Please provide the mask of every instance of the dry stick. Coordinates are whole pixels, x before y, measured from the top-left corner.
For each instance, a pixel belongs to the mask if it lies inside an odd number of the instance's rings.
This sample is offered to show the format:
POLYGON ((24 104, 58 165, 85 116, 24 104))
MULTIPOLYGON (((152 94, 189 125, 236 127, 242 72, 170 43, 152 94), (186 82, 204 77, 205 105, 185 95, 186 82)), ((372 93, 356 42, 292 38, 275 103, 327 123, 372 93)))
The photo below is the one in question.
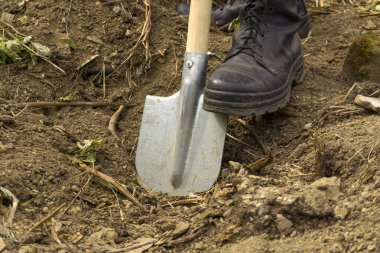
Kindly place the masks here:
POLYGON ((80 102, 82 101, 77 102, 73 101, 75 102, 34 102, 24 103, 10 104, 10 106, 19 107, 26 107, 24 106, 33 107, 61 107, 72 106, 81 107, 79 106, 88 107, 100 107, 117 106, 124 105, 126 109, 127 108, 130 108, 135 106, 136 105, 122 103, 108 102, 80 102))
POLYGON ((182 199, 184 200, 180 200, 172 202, 168 202, 168 204, 166 204, 162 205, 163 209, 165 207, 170 207, 168 206, 173 207, 183 205, 190 205, 199 203, 200 199, 182 199))
POLYGON ((8 220, 8 224, 11 225, 13 221, 15 214, 16 211, 18 206, 19 201, 13 193, 7 189, 2 187, 0 187, 0 198, 2 194, 3 195, 11 200, 12 200, 12 205, 11 209, 9 213, 8 220))
POLYGON ((45 217, 38 222, 31 228, 28 230, 27 234, 31 233, 34 230, 53 217, 67 204, 65 203, 62 204, 57 208, 50 213, 45 217))
POLYGON ((344 98, 343 102, 346 101, 351 92, 359 85, 357 84, 359 83, 355 82, 346 94, 344 98))
POLYGON ((85 184, 84 184, 80 190, 75 196, 66 208, 62 213, 60 216, 61 217, 66 213, 73 204, 78 197, 84 192, 84 190, 88 185, 90 183, 93 176, 94 175, 90 175, 88 179, 85 184))
POLYGON ((151 239, 153 240, 145 242, 134 244, 136 245, 132 245, 125 248, 116 249, 114 250, 108 251, 108 253, 114 253, 125 252, 129 252, 135 249, 137 249, 150 244, 153 244, 158 241, 155 239, 151 239))
POLYGON ((120 139, 116 131, 116 126, 118 119, 120 115, 123 111, 125 109, 125 105, 121 105, 117 111, 111 116, 109 123, 108 128, 111 133, 116 139, 120 139))
POLYGON ((226 136, 231 139, 239 143, 240 143, 249 148, 255 150, 255 148, 254 148, 249 144, 243 141, 242 141, 239 139, 235 137, 228 133, 226 133, 226 136))
MULTIPOLYGON (((121 184, 111 177, 98 171, 91 168, 82 163, 79 163, 79 166, 86 171, 91 173, 107 183, 110 184, 116 188, 129 200, 138 207, 143 210, 145 210, 145 208, 138 199, 135 198, 128 190, 124 188, 121 184)), ((74 162, 76 162, 78 161, 72 158, 68 158, 74 162)))
POLYGON ((106 69, 105 64, 103 61, 102 70, 102 75, 103 91, 103 99, 105 99, 106 95, 106 69))
MULTIPOLYGON (((61 72, 65 74, 66 74, 66 72, 58 66, 51 61, 46 57, 39 54, 24 43, 20 41, 20 45, 23 47, 27 50, 34 56, 36 56, 42 59, 48 63, 61 72)), ((13 34, 8 31, 2 26, 0 25, 1 28, 6 31, 9 36, 13 39, 17 40, 17 39, 13 34)), ((13 29, 15 30, 14 27, 13 29)))
POLYGON ((148 38, 150 33, 151 27, 151 13, 150 0, 144 0, 145 10, 145 19, 140 36, 135 44, 131 49, 131 53, 129 55, 110 75, 110 76, 114 74, 125 64, 129 61, 136 52, 137 48, 141 45, 145 46, 146 54, 146 61, 149 57, 149 51, 148 38))
POLYGON ((254 128, 246 123, 244 120, 240 119, 237 119, 235 120, 243 126, 246 127, 249 131, 255 138, 258 142, 260 146, 261 147, 264 154, 266 155, 268 154, 268 150, 266 146, 263 142, 254 128))
MULTIPOLYGON (((25 35, 19 32, 11 25, 1 20, 0 19, 0 23, 10 28, 17 34, 23 37, 27 37, 27 35, 25 35)), ((4 27, 3 30, 5 30, 4 27)))

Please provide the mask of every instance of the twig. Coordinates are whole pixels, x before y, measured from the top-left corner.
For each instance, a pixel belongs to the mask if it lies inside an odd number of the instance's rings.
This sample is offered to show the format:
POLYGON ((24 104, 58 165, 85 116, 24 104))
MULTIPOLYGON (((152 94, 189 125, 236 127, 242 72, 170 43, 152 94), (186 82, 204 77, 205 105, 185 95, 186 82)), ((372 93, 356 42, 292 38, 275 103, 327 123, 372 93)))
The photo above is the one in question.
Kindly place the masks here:
POLYGON ((80 138, 78 138, 69 132, 62 126, 61 126, 56 125, 52 127, 59 132, 64 134, 71 139, 76 142, 82 142, 78 139, 80 138))
POLYGON ((133 47, 131 48, 129 56, 117 67, 115 69, 110 75, 112 75, 116 73, 121 67, 129 61, 136 52, 138 47, 142 44, 145 48, 145 52, 146 60, 147 62, 149 58, 150 57, 148 39, 151 29, 151 1, 149 0, 144 0, 145 10, 145 19, 144 24, 143 24, 141 33, 137 41, 133 47))
POLYGON ((343 102, 346 101, 350 94, 358 85, 358 84, 356 81, 349 90, 345 96, 343 102))
POLYGON ((102 70, 102 76, 103 92, 103 99, 105 99, 106 95, 106 69, 105 64, 103 61, 102 70))
MULTIPOLYGON (((0 22, 0 23, 10 28, 17 34, 23 37, 27 37, 27 35, 25 35, 19 32, 11 25, 7 23, 2 21, 1 19, 0 22)), ((4 27, 3 29, 5 30, 4 27)))
POLYGON ((182 199, 184 200, 180 200, 172 202, 168 202, 168 204, 162 205, 163 208, 168 207, 173 207, 183 205, 189 205, 196 204, 201 200, 199 199, 182 199))
POLYGON ((50 213, 45 217, 38 222, 31 228, 28 230, 27 234, 31 233, 34 230, 53 217, 67 204, 65 203, 62 204, 57 208, 50 213))
POLYGON ((241 119, 237 119, 235 120, 243 126, 247 128, 251 134, 252 134, 259 144, 264 154, 266 155, 268 154, 268 150, 266 146, 263 142, 259 136, 259 135, 255 129, 251 126, 247 124, 248 123, 241 119))
POLYGON ((67 36, 69 37, 69 33, 68 29, 69 23, 69 17, 72 7, 72 0, 70 0, 69 7, 66 17, 65 24, 65 28, 67 36))
POLYGON ((136 105, 122 103, 108 102, 84 102, 80 101, 76 102, 74 101, 72 102, 36 102, 22 103, 12 104, 9 106, 18 107, 26 107, 24 106, 33 107, 65 107, 70 106, 81 107, 102 107, 117 106, 124 105, 126 109, 127 108, 130 108, 135 106, 136 105))
POLYGON ((90 175, 88 179, 85 184, 84 184, 80 190, 75 196, 66 208, 62 213, 60 216, 61 217, 66 213, 75 201, 84 191, 85 189, 91 181, 91 180, 93 176, 94 175, 90 175))
POLYGON ((118 119, 120 115, 123 111, 125 109, 125 105, 121 105, 117 111, 111 116, 109 123, 108 128, 111 133, 116 139, 120 139, 116 131, 116 126, 118 119))
POLYGON ((16 118, 17 117, 27 109, 28 109, 28 106, 25 106, 22 110, 15 114, 11 111, 11 112, 13 116, 13 118, 16 118))
POLYGON ((16 211, 18 206, 19 201, 13 193, 7 189, 3 187, 0 187, 0 196, 1 198, 1 194, 2 195, 6 197, 11 200, 12 200, 12 205, 11 209, 9 213, 8 220, 8 224, 11 225, 13 221, 15 214, 16 211))
POLYGON ((240 143, 249 148, 255 150, 255 148, 254 148, 249 144, 243 141, 242 141, 228 133, 226 133, 226 136, 232 140, 236 141, 236 142, 240 143))
MULTIPOLYGON (((79 166, 83 169, 90 173, 91 173, 107 183, 110 184, 116 188, 129 200, 135 205, 140 208, 140 209, 145 210, 145 208, 138 199, 137 199, 126 189, 118 182, 116 180, 109 176, 89 167, 83 163, 79 163, 79 166)), ((69 158, 70 160, 76 163, 79 161, 75 159, 70 157, 69 158)))
POLYGON ((138 243, 134 245, 129 246, 127 247, 114 250, 108 251, 108 253, 114 253, 125 252, 129 252, 135 249, 137 249, 150 244, 153 244, 158 241, 156 239, 152 239, 152 240, 145 242, 138 243))
POLYGON ((168 242, 168 244, 172 246, 182 244, 193 241, 195 239, 201 235, 207 232, 209 228, 210 223, 208 222, 207 222, 203 224, 198 228, 196 230, 194 233, 184 237, 174 240, 168 242))

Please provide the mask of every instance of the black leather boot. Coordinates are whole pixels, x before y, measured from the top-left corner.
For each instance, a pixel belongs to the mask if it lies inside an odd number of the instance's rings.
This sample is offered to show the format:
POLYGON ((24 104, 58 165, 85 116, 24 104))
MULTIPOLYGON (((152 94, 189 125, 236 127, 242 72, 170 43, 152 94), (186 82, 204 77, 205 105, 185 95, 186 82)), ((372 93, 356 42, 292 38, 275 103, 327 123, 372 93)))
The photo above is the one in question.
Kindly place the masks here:
POLYGON ((205 87, 203 108, 208 111, 236 115, 260 115, 273 112, 286 105, 289 100, 292 84, 300 82, 303 74, 303 50, 299 35, 297 31, 300 26, 301 18, 297 10, 297 0, 248 0, 240 13, 241 27, 234 34, 232 47, 226 59, 211 75, 205 87))
MULTIPOLYGON (((215 9, 212 14, 212 23, 216 26, 223 30, 227 30, 229 23, 239 16, 240 10, 243 8, 245 0, 229 0, 226 4, 220 7, 215 9)), ((310 31, 311 23, 310 25, 310 20, 307 9, 306 4, 304 0, 297 0, 297 8, 299 15, 301 18, 300 26, 297 32, 300 34, 301 40, 307 37, 310 31)))

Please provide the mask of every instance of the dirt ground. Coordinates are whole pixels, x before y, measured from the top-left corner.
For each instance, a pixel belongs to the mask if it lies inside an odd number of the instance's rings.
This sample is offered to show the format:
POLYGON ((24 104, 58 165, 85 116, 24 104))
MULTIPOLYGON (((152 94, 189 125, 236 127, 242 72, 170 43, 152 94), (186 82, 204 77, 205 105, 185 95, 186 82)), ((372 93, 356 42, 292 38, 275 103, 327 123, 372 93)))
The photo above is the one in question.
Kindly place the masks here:
MULTIPOLYGON (((64 74, 47 62, 40 59, 32 69, 27 69, 27 60, 0 66, 0 186, 12 192, 20 200, 12 225, 7 221, 12 202, 7 196, 0 197, 0 252, 143 252, 269 252, 380 252, 380 116, 352 104, 355 94, 378 94, 379 84, 366 82, 360 83, 346 96, 353 83, 341 74, 347 50, 356 37, 369 29, 380 32, 380 15, 363 14, 358 7, 337 4, 324 9, 311 8, 312 34, 304 41, 306 65, 304 83, 294 87, 289 105, 276 113, 257 118, 242 118, 258 135, 258 139, 234 117, 230 118, 221 172, 216 185, 206 193, 183 197, 170 197, 159 195, 140 186, 135 169, 135 152, 145 95, 171 95, 179 88, 187 25, 187 18, 177 14, 172 1, 161 0, 153 1, 150 8, 145 6, 143 1, 104 1, 77 0, 69 1, 35 0, 19 6, 21 0, 0 1, 0 11, 15 14, 15 21, 11 24, 18 31, 49 47, 53 52, 50 60, 64 70, 64 74), (95 168, 124 185, 144 206, 145 211, 133 204, 115 188, 94 177, 69 159, 76 140, 102 140, 96 156, 95 168), (119 107, 114 105, 89 107, 75 106, 34 108, 21 103, 55 101, 74 92, 74 101, 129 103, 117 126, 118 140, 108 130, 109 119, 119 107), (133 50, 151 10, 151 29, 147 42, 133 50), (75 44, 71 48, 61 40, 68 35, 75 44), (124 65, 120 65, 133 52, 133 56, 124 65), (85 62, 96 55, 95 59, 85 66, 85 62), (102 72, 107 75, 103 86, 102 72)), ((232 36, 213 28, 211 35, 209 72, 216 68, 228 51, 232 36)), ((16 32, 2 25, 9 33, 16 32)))

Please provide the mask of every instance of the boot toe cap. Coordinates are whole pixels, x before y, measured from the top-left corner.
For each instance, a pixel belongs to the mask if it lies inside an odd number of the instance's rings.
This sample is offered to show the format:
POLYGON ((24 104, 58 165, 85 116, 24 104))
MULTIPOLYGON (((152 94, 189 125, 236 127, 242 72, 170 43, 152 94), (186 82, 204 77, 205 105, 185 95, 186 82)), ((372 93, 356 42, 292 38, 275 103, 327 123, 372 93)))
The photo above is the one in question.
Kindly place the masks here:
POLYGON ((281 81, 263 68, 260 73, 256 73, 256 71, 249 70, 239 67, 223 66, 225 67, 221 67, 212 73, 207 83, 206 88, 210 90, 227 92, 232 93, 263 93, 270 92, 276 89, 275 87, 281 86, 281 81))

